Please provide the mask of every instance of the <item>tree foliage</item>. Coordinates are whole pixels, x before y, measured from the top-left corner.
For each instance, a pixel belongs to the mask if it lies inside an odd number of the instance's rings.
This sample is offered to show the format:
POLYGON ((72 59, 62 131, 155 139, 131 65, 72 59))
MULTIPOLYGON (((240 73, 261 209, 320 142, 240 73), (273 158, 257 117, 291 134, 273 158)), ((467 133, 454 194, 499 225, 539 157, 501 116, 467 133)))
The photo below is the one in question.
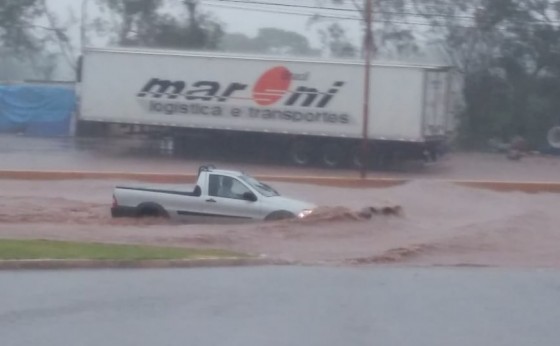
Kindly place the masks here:
MULTIPOLYGON (((66 28, 60 24, 57 16, 50 11, 45 0, 0 0, 0 7, 0 53, 0 61, 6 66, 18 71, 23 75, 48 79, 52 77, 57 65, 57 57, 61 53, 70 66, 74 67, 74 53, 65 32, 66 28)), ((19 74, 7 74, 12 78, 19 74)))
MULTIPOLYGON (((526 136, 536 147, 543 144, 546 130, 560 120, 558 94, 560 87, 560 0, 476 0, 466 1, 444 0, 375 0, 374 4, 375 32, 377 51, 395 49, 400 52, 413 52, 420 46, 419 42, 428 42, 430 47, 442 49, 450 63, 458 67, 464 76, 464 94, 466 105, 462 119, 463 138, 473 144, 492 137, 499 137, 506 140, 516 135, 526 136)), ((351 1, 356 9, 363 15, 363 7, 359 1, 351 1)), ((347 6, 348 0, 331 0, 335 4, 347 6)))
POLYGON ((349 40, 344 29, 340 24, 335 22, 330 24, 324 29, 319 31, 323 45, 327 50, 330 56, 334 58, 354 58, 358 55, 359 49, 353 44, 349 40))
POLYGON ((465 96, 468 106, 464 114, 464 130, 472 143, 491 137, 510 138, 516 135, 526 136, 535 146, 541 146, 544 141, 546 130, 559 120, 557 97, 549 90, 558 90, 560 86, 560 22, 559 2, 546 0, 481 0, 476 8, 461 8, 462 12, 473 16, 471 25, 460 25, 450 23, 444 42, 446 49, 457 65, 461 67, 465 75, 465 96))
POLYGON ((5 48, 20 52, 27 50, 35 50, 39 49, 39 43, 33 33, 33 20, 41 15, 40 7, 37 0, 2 0, 0 3, 0 44, 5 48))
POLYGON ((161 9, 165 3, 163 0, 137 0, 133 1, 119 0, 98 0, 102 6, 106 6, 112 13, 114 20, 110 25, 116 29, 117 35, 113 40, 115 44, 123 46, 135 46, 169 48, 179 48, 216 49, 223 34, 221 25, 208 14, 200 11, 198 0, 184 0, 180 3, 183 11, 186 11, 186 15, 180 16, 162 13, 161 9))
POLYGON ((304 36, 296 32, 273 28, 260 28, 256 37, 252 38, 246 35, 237 33, 227 34, 223 37, 221 47, 223 50, 228 51, 282 55, 299 56, 310 56, 319 55, 319 51, 311 48, 308 39, 304 36))

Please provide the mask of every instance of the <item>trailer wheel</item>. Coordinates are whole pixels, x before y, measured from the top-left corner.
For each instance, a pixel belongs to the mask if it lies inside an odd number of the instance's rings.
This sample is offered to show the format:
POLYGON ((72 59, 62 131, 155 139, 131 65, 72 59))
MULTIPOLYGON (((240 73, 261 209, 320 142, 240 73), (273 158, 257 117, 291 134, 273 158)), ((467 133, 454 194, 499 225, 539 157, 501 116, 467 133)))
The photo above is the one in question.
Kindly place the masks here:
POLYGON ((344 160, 344 152, 340 144, 334 143, 329 143, 324 145, 322 149, 321 161, 324 166, 330 168, 335 168, 341 166, 344 160))
POLYGON ((307 141, 299 140, 292 143, 289 154, 291 162, 299 166, 304 166, 308 165, 312 162, 313 154, 313 148, 307 141))
POLYGON ((362 168, 364 165, 362 154, 362 147, 361 145, 357 145, 352 149, 351 153, 350 160, 351 165, 356 168, 362 168))
POLYGON ((557 126, 550 129, 547 134, 547 140, 549 144, 552 148, 559 149, 560 149, 560 126, 557 126))

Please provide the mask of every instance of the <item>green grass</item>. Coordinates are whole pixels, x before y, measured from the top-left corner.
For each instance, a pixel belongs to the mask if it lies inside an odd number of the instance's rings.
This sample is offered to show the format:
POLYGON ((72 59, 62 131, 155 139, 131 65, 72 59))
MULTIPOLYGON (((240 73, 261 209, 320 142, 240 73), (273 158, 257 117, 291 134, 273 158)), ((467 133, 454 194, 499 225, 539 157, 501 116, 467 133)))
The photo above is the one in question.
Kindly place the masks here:
POLYGON ((100 260, 159 260, 215 258, 248 257, 245 255, 224 250, 208 249, 190 249, 147 246, 123 245, 92 243, 69 242, 42 240, 0 240, 0 260, 48 259, 58 259, 75 260, 79 259, 100 260))

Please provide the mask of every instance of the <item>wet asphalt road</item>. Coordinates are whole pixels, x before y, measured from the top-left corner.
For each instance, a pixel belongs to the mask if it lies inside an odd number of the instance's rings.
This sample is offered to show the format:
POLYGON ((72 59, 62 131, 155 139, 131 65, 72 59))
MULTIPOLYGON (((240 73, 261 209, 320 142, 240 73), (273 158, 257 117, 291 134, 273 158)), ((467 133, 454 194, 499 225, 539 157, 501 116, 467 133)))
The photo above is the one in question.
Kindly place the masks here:
POLYGON ((211 163, 220 167, 242 169, 255 174, 269 174, 290 175, 294 174, 311 175, 326 175, 357 176, 357 171, 345 169, 333 170, 323 169, 319 167, 294 167, 283 161, 272 160, 271 158, 259 158, 246 155, 233 154, 226 150, 215 150, 211 152, 204 152, 203 145, 192 147, 190 153, 178 153, 172 154, 159 148, 159 142, 153 141, 144 141, 132 138, 33 138, 0 134, 0 170, 59 170, 98 171, 141 172, 174 173, 195 173, 200 165, 211 163))
POLYGON ((1 344, 8 346, 44 346, 213 345, 286 345, 325 346, 356 345, 475 346, 558 345, 560 341, 560 273, 556 271, 535 271, 484 269, 426 269, 271 267, 252 268, 169 270, 106 270, 82 271, 0 272, 0 328, 1 344))
MULTIPOLYGON (((177 173, 194 173, 200 165, 211 163, 223 168, 231 168, 243 170, 255 175, 259 174, 355 177, 360 176, 355 169, 326 169, 319 166, 305 167, 296 167, 283 160, 278 160, 268 156, 260 157, 249 154, 234 154, 222 148, 203 150, 205 146, 201 144, 190 147, 186 152, 171 154, 160 151, 159 142, 140 140, 128 137, 124 137, 105 139, 95 138, 34 138, 1 134, 0 139, 0 170, 60 170, 177 173)), ((558 181, 558 172, 560 168, 560 159, 556 157, 527 157, 520 161, 508 161, 504 155, 472 153, 452 153, 444 160, 433 165, 423 166, 412 162, 386 170, 368 172, 370 177, 390 177, 424 179, 444 179, 538 181, 558 181)))

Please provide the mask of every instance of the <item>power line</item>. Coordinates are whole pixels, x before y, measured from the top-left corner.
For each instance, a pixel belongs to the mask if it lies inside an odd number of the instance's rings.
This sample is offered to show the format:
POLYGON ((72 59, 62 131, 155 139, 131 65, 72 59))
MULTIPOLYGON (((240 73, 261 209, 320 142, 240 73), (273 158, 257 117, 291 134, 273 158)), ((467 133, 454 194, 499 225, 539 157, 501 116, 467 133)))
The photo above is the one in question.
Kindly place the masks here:
POLYGON ((223 2, 238 3, 247 4, 264 5, 280 7, 300 8, 317 10, 318 9, 337 11, 346 12, 357 12, 357 9, 342 8, 332 7, 317 6, 303 5, 298 5, 282 3, 272 2, 257 1, 239 0, 215 0, 213 1, 223 2))
MULTIPOLYGON (((455 6, 451 4, 446 5, 426 4, 422 4, 421 6, 425 8, 429 8, 432 10, 441 12, 444 9, 452 10, 456 7, 455 6)), ((365 0, 338 0, 339 2, 344 3, 347 5, 355 6, 356 3, 361 3, 365 0)), ((409 0, 409 4, 402 4, 403 9, 404 8, 408 8, 408 10, 415 10, 419 8, 410 2, 412 1, 409 0)), ((313 2, 317 2, 317 0, 308 0, 313 2)), ((299 3, 303 0, 298 0, 299 3)), ((375 1, 374 4, 375 6, 375 1)))
MULTIPOLYGON (((234 5, 220 4, 223 2, 230 2, 241 3, 245 5, 251 4, 260 5, 272 5, 272 3, 257 2, 253 1, 231 0, 208 0, 218 2, 215 4, 205 2, 205 5, 233 9, 245 10, 261 12, 290 14, 309 17, 325 18, 349 20, 360 21, 364 20, 360 17, 353 17, 336 15, 326 14, 309 13, 301 12, 269 9, 262 7, 250 7, 238 5, 234 5)), ((402 24, 426 26, 447 26, 441 24, 431 23, 427 23, 392 20, 387 20, 375 19, 372 21, 379 23, 387 23, 402 24)), ((292 7, 300 7, 316 9, 320 9, 320 8, 308 6, 290 6, 292 7)), ((353 12, 357 12, 356 10, 352 10, 353 12)), ((285 4, 281 5, 289 6, 285 4)))
MULTIPOLYGON (((296 15, 312 18, 322 19, 326 18, 331 19, 347 20, 363 22, 363 18, 359 17, 352 17, 336 15, 311 13, 281 10, 276 10, 260 7, 250 7, 238 5, 230 5, 218 3, 214 4, 205 2, 205 5, 215 7, 238 10, 252 11, 268 13, 296 15)), ((373 23, 398 24, 412 26, 435 27, 450 27, 466 29, 476 29, 477 25, 464 25, 466 24, 458 25, 454 24, 450 25, 444 23, 426 22, 413 22, 404 20, 384 19, 374 19, 373 23)), ((504 33, 508 31, 502 27, 497 27, 493 29, 504 33)), ((209 1, 214 1, 223 2, 223 0, 206 0, 209 1)), ((538 23, 532 23, 533 25, 538 25, 538 23)), ((523 23, 531 25, 531 23, 523 23)))
MULTIPOLYGON (((300 5, 272 2, 259 1, 239 0, 211 0, 210 1, 235 3, 247 5, 257 5, 279 7, 285 7, 305 9, 322 10, 344 12, 351 12, 355 13, 360 11, 356 9, 319 6, 300 5)), ((439 13, 421 13, 413 11, 374 11, 373 13, 406 17, 419 17, 429 19, 435 17, 450 19, 457 19, 467 21, 473 21, 477 18, 473 15, 463 15, 439 13)), ((560 24, 560 21, 533 20, 524 22, 516 21, 518 23, 523 24, 525 23, 530 25, 549 24, 560 24)), ((439 25, 428 24, 432 26, 437 26, 439 25)), ((424 25, 422 22, 420 25, 424 25)))
MULTIPOLYGON (((324 18, 337 19, 359 21, 363 21, 363 19, 359 17, 353 17, 341 16, 325 14, 307 13, 291 11, 278 10, 274 10, 262 8, 234 6, 236 5, 217 4, 205 3, 205 5, 210 6, 231 9, 254 11, 260 12, 273 13, 278 13, 295 15, 309 17, 315 17, 319 19, 324 18)), ((378 23, 382 23, 399 24, 421 26, 438 27, 447 27, 447 25, 434 23, 426 23, 403 21, 394 20, 390 20, 374 19, 373 22, 378 23)), ((473 28, 475 26, 456 26, 454 27, 473 28)), ((222 2, 222 0, 212 0, 217 1, 222 2)))
MULTIPOLYGON (((355 8, 351 9, 347 8, 329 7, 321 6, 299 5, 282 3, 272 2, 257 1, 241 0, 214 0, 212 1, 246 4, 263 5, 268 6, 297 8, 319 10, 323 10, 345 12, 351 12, 355 13, 360 11, 355 8)), ((421 13, 409 11, 398 12, 394 11, 373 11, 373 13, 406 16, 433 17, 447 17, 469 19, 475 19, 475 16, 457 15, 453 15, 438 13, 421 13)))
MULTIPOLYGON (((276 10, 263 8, 249 7, 243 7, 234 5, 220 4, 214 4, 205 2, 205 6, 219 7, 222 8, 242 10, 271 13, 278 13, 295 15, 309 17, 325 18, 342 19, 347 20, 362 21, 362 18, 358 17, 350 17, 331 15, 326 14, 308 13, 290 11, 280 10, 276 10)), ((216 1, 222 1, 220 0, 213 0, 216 1)))

